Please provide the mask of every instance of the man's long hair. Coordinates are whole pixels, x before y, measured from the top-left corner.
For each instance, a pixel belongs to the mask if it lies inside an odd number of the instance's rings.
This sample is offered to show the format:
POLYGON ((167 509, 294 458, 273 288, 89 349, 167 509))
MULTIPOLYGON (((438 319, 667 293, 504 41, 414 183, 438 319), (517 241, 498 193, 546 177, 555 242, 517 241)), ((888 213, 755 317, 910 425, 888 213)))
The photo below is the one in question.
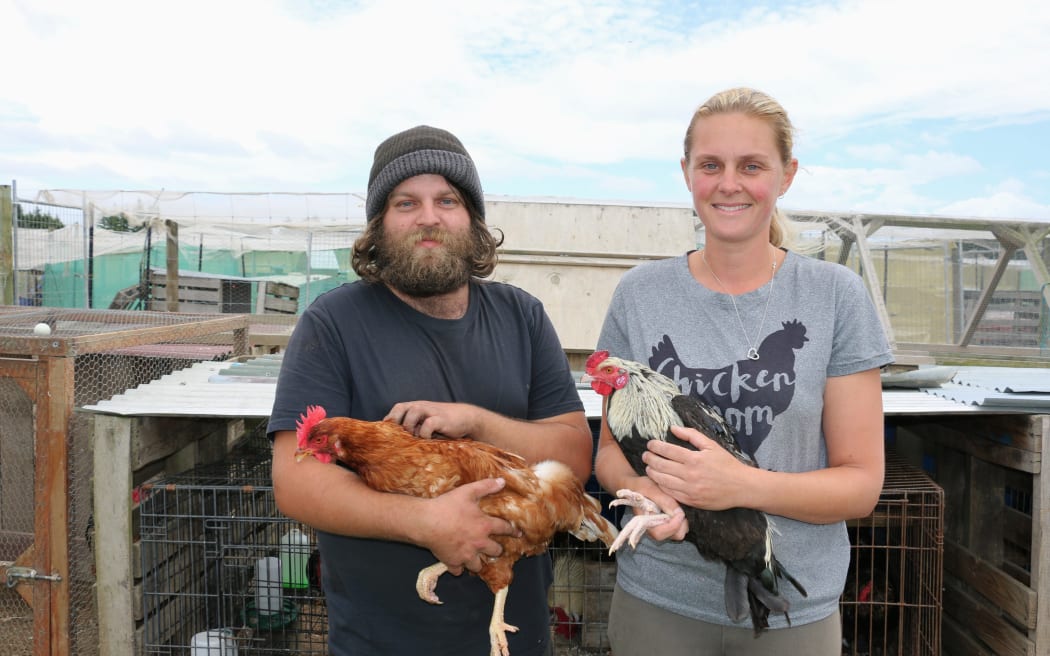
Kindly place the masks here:
MULTIPOLYGON (((497 263, 497 248, 504 242, 502 233, 497 237, 490 231, 483 218, 467 194, 457 186, 450 182, 451 186, 470 215, 473 250, 471 260, 471 276, 478 278, 486 278, 492 273, 497 263)), ((383 238, 384 232, 382 215, 369 218, 364 232, 354 243, 351 256, 351 265, 356 274, 366 282, 373 283, 381 281, 380 268, 381 262, 378 256, 378 244, 383 238)))

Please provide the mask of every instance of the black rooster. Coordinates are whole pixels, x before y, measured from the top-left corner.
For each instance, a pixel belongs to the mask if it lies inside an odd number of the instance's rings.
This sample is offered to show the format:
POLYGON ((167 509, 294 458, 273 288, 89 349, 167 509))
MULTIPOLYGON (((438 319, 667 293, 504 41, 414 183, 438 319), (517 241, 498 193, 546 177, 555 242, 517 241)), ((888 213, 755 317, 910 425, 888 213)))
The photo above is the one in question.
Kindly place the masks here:
MULTIPOLYGON (((678 439, 669 431, 672 426, 691 426, 714 440, 741 461, 751 466, 758 465, 739 448, 732 431, 718 410, 694 397, 683 395, 671 379, 637 362, 612 357, 605 351, 598 351, 587 360, 586 369, 594 390, 606 397, 606 422, 628 461, 639 475, 645 475, 645 465, 642 458, 648 440, 655 439, 694 449, 691 444, 678 439)), ((727 614, 736 623, 750 614, 755 634, 767 629, 769 612, 783 613, 790 624, 789 603, 779 592, 780 578, 786 578, 803 597, 807 595, 803 586, 786 571, 773 553, 770 523, 764 512, 745 508, 711 511, 682 505, 689 527, 685 540, 693 543, 702 557, 726 564, 725 597, 727 614)), ((611 550, 619 548, 625 540, 635 545, 649 527, 666 520, 666 516, 637 514, 623 529, 611 550)), ((624 504, 658 513, 658 508, 649 500, 629 490, 620 490, 615 504, 624 504)))

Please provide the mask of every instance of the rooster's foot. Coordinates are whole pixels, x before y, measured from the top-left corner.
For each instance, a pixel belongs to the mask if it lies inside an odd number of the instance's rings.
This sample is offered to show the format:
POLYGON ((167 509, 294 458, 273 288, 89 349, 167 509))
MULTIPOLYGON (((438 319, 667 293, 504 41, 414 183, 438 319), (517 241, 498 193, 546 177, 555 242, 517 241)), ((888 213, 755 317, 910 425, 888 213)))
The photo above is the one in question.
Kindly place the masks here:
POLYGON ((643 495, 628 489, 620 489, 616 494, 618 498, 610 503, 610 507, 626 505, 642 512, 635 514, 621 530, 616 539, 610 547, 609 552, 611 554, 617 551, 626 542, 634 549, 649 528, 665 523, 671 519, 670 515, 664 514, 655 503, 643 495))
POLYGON ((417 577, 416 587, 418 596, 423 600, 432 604, 442 604, 435 592, 438 578, 443 574, 448 571, 448 567, 442 561, 421 570, 417 577))

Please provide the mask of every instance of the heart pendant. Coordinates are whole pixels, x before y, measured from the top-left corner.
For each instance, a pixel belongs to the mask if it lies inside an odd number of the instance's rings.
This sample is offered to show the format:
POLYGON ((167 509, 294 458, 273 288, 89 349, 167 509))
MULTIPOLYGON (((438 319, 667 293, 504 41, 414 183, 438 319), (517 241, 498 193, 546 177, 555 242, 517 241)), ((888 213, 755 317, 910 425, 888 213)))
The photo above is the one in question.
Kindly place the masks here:
POLYGON ((751 360, 755 361, 759 360, 759 353, 755 347, 750 347, 747 352, 747 358, 751 360))

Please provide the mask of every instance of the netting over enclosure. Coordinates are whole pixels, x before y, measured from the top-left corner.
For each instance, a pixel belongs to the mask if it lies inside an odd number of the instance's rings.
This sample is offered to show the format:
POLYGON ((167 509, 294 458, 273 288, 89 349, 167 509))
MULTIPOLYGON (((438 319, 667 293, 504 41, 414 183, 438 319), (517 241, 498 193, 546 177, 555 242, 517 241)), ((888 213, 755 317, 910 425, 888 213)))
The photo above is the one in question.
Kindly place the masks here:
POLYGON ((297 286, 304 306, 319 294, 350 279, 349 250, 364 224, 363 200, 355 194, 295 194, 279 193, 233 194, 158 192, 91 192, 52 190, 40 192, 34 200, 15 203, 22 216, 48 216, 57 219, 46 228, 18 228, 15 235, 16 304, 58 307, 152 309, 148 304, 150 272, 166 265, 170 243, 178 249, 179 270, 297 286))
MULTIPOLYGON (((319 294, 356 277, 350 269, 350 248, 364 226, 363 194, 219 193, 46 190, 31 200, 15 200, 20 215, 50 216, 49 227, 17 228, 13 269, 16 304, 68 307, 161 309, 155 275, 169 265, 169 249, 177 248, 180 276, 227 281, 227 292, 242 294, 237 303, 214 302, 216 312, 259 311, 261 283, 291 286, 299 313, 319 294)), ((839 262, 864 275, 894 345, 951 345, 1026 349, 1025 357, 1047 357, 1050 346, 1050 222, 795 211, 789 214, 804 225, 804 245, 814 255, 839 262)), ((584 312, 598 324, 609 294, 621 272, 643 260, 683 252, 704 240, 690 207, 666 205, 639 206, 560 199, 513 199, 488 197, 488 224, 506 234, 494 278, 518 284, 549 306, 583 299, 595 306, 584 312), (669 240, 667 225, 686 225, 669 240)), ((594 346, 589 332, 575 340, 579 317, 564 320, 552 313, 558 333, 576 349, 594 346)))

